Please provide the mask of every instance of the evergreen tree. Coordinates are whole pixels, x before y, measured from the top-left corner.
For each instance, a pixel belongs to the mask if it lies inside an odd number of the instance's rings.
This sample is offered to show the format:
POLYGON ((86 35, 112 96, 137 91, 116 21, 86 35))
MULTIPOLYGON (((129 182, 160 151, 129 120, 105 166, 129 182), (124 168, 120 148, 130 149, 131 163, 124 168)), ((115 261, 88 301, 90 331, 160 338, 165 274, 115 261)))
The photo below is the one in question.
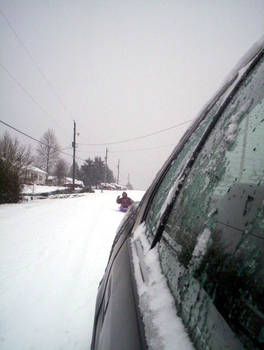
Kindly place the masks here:
POLYGON ((94 185, 93 166, 93 162, 89 157, 81 167, 81 179, 84 183, 85 186, 90 186, 94 185))
POLYGON ((116 181, 116 180, 113 174, 113 171, 107 167, 106 172, 107 172, 106 175, 106 182, 109 183, 115 183, 116 181))
POLYGON ((19 201, 20 191, 21 187, 19 178, 19 174, 16 168, 15 167, 11 167, 9 163, 4 158, 3 160, 0 156, 0 204, 7 203, 15 203, 19 201))
POLYGON ((105 182, 105 164, 101 158, 102 157, 95 157, 94 162, 94 172, 96 184, 97 185, 103 182, 105 182))
POLYGON ((21 184, 25 170, 32 162, 31 152, 29 147, 26 147, 20 144, 17 139, 14 139, 6 132, 0 140, 0 204, 5 203, 11 203, 18 202, 21 188, 21 184))
POLYGON ((93 159, 88 158, 82 166, 80 171, 81 179, 84 182, 85 186, 96 186, 103 182, 107 182, 109 183, 114 182, 114 178, 113 173, 109 168, 110 167, 106 166, 101 157, 95 157, 94 161, 93 159))

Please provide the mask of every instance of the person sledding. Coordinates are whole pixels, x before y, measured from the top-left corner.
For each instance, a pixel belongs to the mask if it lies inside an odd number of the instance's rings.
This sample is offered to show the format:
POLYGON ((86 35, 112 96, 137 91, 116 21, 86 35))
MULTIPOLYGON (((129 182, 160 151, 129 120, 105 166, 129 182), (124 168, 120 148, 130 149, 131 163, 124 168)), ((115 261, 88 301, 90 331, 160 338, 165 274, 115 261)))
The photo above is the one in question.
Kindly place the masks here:
POLYGON ((120 211, 125 212, 126 212, 131 205, 132 205, 133 201, 130 197, 128 197, 126 192, 123 192, 122 195, 122 197, 118 196, 116 200, 117 203, 120 204, 120 211))

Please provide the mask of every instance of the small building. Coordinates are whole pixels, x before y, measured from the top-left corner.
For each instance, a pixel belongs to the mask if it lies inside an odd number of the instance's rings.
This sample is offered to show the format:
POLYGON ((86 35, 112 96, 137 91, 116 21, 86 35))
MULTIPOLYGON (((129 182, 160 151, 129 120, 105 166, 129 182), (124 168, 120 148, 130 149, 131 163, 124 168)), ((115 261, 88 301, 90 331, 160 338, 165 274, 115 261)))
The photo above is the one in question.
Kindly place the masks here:
POLYGON ((40 185, 45 185, 46 183, 47 176, 47 172, 46 172, 41 169, 34 166, 27 166, 22 173, 22 183, 25 184, 32 184, 34 183, 40 185))
MULTIPOLYGON (((73 179, 70 177, 64 177, 61 179, 60 180, 57 176, 53 176, 52 175, 48 176, 47 184, 50 185, 57 186, 72 187, 72 185, 73 179)), ((83 188, 84 186, 84 185, 83 181, 75 179, 75 187, 83 188)))
MULTIPOLYGON (((64 180, 64 184, 62 184, 66 187, 71 187, 73 182, 73 179, 70 177, 65 177, 64 180)), ((84 185, 83 181, 75 179, 75 187, 83 188, 84 186, 84 185)))
POLYGON ((58 182, 57 176, 55 176, 49 175, 47 179, 47 185, 57 186, 58 182))

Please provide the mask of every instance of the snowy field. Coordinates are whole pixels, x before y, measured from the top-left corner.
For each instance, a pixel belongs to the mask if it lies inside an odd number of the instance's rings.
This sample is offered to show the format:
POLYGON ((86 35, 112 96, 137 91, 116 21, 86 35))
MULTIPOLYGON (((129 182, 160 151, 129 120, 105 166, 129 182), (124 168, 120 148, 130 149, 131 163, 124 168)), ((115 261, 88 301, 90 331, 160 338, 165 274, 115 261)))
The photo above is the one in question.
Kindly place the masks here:
MULTIPOLYGON (((116 191, 106 191, 87 194, 74 198, 35 200, 26 203, 1 205, 0 211, 0 350, 76 350, 89 349, 91 338, 95 303, 98 285, 105 269, 115 232, 124 215, 119 211, 115 200, 117 195, 121 193, 116 191)), ((145 192, 139 191, 128 191, 128 195, 134 200, 140 200, 145 192)))
POLYGON ((22 192, 22 193, 27 194, 33 194, 51 192, 58 190, 65 190, 65 187, 61 186, 62 187, 57 186, 53 186, 37 185, 24 185, 22 192))

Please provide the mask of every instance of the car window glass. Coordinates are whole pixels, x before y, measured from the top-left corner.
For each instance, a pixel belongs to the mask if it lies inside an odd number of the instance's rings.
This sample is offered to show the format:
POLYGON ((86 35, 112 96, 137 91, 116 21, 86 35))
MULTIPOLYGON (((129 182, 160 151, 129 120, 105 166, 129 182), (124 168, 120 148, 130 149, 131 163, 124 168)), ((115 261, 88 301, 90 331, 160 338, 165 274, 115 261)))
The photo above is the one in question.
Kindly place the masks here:
POLYGON ((191 156, 195 148, 211 120, 211 119, 215 114, 219 107, 220 106, 216 103, 211 111, 210 111, 207 119, 201 122, 201 123, 185 144, 182 150, 175 160, 173 160, 170 165, 165 176, 156 192, 151 204, 148 214, 146 218, 146 223, 147 233, 151 235, 155 235, 156 230, 159 223, 161 209, 164 204, 165 203, 170 190, 173 186, 177 178, 181 172, 186 163, 191 156))
MULTIPOLYGON (((261 63, 253 70, 232 99, 206 142, 201 152, 197 158, 170 215, 165 228, 165 235, 171 241, 179 263, 190 271, 200 283, 200 287, 207 292, 216 307, 246 348, 253 349, 263 348, 264 341, 264 190, 264 65, 263 58, 261 63)), ((175 296, 180 292, 176 290, 176 284, 168 282, 175 296)), ((173 280, 173 272, 169 279, 173 280)))

